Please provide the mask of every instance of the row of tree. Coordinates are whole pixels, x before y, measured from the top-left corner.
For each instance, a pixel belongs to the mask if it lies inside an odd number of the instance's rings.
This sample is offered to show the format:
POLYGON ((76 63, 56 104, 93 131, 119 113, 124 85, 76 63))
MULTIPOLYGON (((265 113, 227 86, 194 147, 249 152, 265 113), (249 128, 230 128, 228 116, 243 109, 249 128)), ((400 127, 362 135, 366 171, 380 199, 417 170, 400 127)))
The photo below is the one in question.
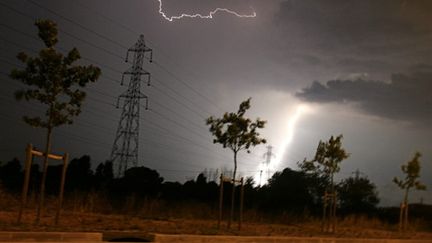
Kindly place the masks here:
MULTIPOLYGON (((336 228, 336 212, 339 206, 344 210, 372 210, 379 201, 375 192, 375 186, 368 181, 367 178, 360 178, 358 173, 355 178, 347 179, 338 184, 334 180, 335 174, 339 172, 342 161, 348 158, 349 154, 342 146, 342 134, 336 137, 332 136, 328 141, 319 141, 314 158, 310 160, 305 159, 298 163, 302 174, 297 180, 301 182, 304 178, 307 182, 312 182, 312 186, 306 186, 299 189, 298 194, 288 194, 295 201, 306 203, 301 205, 322 205, 322 220, 323 218, 322 231, 335 232, 336 228), (345 200, 348 198, 354 198, 354 200, 345 200), (356 191, 356 186, 361 189, 356 191), (299 195, 304 196, 300 200, 299 195)), ((258 130, 264 128, 266 122, 257 118, 255 122, 245 116, 246 111, 250 108, 250 98, 241 103, 237 112, 226 112, 221 118, 209 117, 206 122, 214 138, 212 142, 221 144, 224 148, 228 148, 234 153, 234 169, 231 180, 236 181, 237 161, 237 156, 240 151, 245 150, 249 153, 251 147, 267 142, 259 135, 258 130)), ((419 159, 421 155, 418 151, 412 160, 401 166, 402 171, 405 175, 404 179, 395 177, 393 181, 405 192, 404 198, 400 208, 400 229, 406 229, 408 225, 408 199, 409 191, 413 189, 420 190, 426 190, 426 186, 420 182, 420 163, 419 159)), ((228 225, 229 228, 233 215, 234 202, 235 194, 235 186, 232 187, 231 204, 231 216, 228 225)), ((271 178, 269 185, 271 186, 273 178, 271 178)), ((296 184, 296 180, 290 182, 296 184)))
MULTIPOLYGON (((128 169, 122 178, 114 178, 112 163, 108 161, 98 165, 95 170, 91 170, 91 160, 89 156, 81 156, 83 157, 71 160, 67 172, 67 180, 65 185, 66 197, 73 192, 78 192, 84 195, 88 193, 99 193, 107 195, 114 208, 121 208, 125 198, 133 195, 139 199, 154 198, 175 202, 184 201, 190 201, 205 202, 216 206, 219 190, 218 182, 207 179, 204 173, 200 173, 195 180, 190 180, 183 183, 165 181, 157 171, 144 167, 136 167, 128 169)), ((245 182, 245 206, 267 212, 279 213, 283 212, 300 213, 307 211, 313 214, 319 214, 322 203, 322 195, 325 183, 322 178, 310 175, 302 171, 298 171, 287 168, 282 171, 275 173, 270 179, 267 184, 261 187, 255 186, 252 178, 247 178, 245 182)), ((339 193, 340 211, 346 213, 374 213, 379 200, 375 185, 368 178, 357 175, 343 180, 335 186, 339 193)), ((22 164, 16 158, 0 166, 0 180, 3 190, 18 195, 21 191, 23 176, 22 164)), ((61 175, 62 165, 53 165, 48 167, 46 190, 48 194, 58 195, 58 185, 61 175)), ((42 173, 37 163, 32 167, 30 193, 38 193, 42 173)), ((226 182, 226 188, 230 188, 231 184, 226 182)), ((228 194, 226 198, 230 198, 228 194)))
MULTIPOLYGON (((157 171, 144 167, 136 167, 128 169, 122 177, 116 179, 113 175, 113 167, 111 162, 100 163, 93 171, 91 167, 91 160, 89 156, 83 156, 70 161, 65 188, 66 192, 66 198, 80 197, 84 199, 91 195, 96 194, 107 199, 106 203, 116 212, 124 212, 128 202, 127 198, 133 197, 137 205, 143 205, 144 201, 152 199, 168 202, 171 206, 188 204, 193 207, 194 203, 204 203, 215 209, 218 207, 219 186, 217 181, 207 179, 205 173, 201 173, 193 180, 189 180, 183 183, 165 181, 157 171)), ((314 176, 303 171, 287 168, 282 171, 275 173, 263 187, 255 186, 252 177, 246 179, 244 191, 245 210, 253 210, 264 215, 292 215, 300 217, 310 216, 321 217, 323 205, 323 193, 326 182, 321 178, 314 176)), ((376 186, 366 177, 358 173, 335 184, 335 189, 338 193, 338 203, 337 208, 339 216, 344 216, 353 214, 358 215, 377 216, 386 221, 394 223, 398 222, 398 208, 378 208, 379 198, 376 186)), ((0 193, 11 193, 19 197, 23 180, 22 164, 16 158, 8 162, 0 164, 0 193)), ((58 195, 58 185, 61 175, 61 166, 48 166, 47 181, 47 194, 58 195)), ((30 192, 38 196, 42 173, 38 165, 34 164, 32 170, 30 192)), ((411 210, 411 215, 415 215, 432 220, 432 211, 430 207, 418 205, 411 210)), ((225 182, 224 187, 228 188, 224 196, 226 206, 230 205, 231 183, 225 182)))

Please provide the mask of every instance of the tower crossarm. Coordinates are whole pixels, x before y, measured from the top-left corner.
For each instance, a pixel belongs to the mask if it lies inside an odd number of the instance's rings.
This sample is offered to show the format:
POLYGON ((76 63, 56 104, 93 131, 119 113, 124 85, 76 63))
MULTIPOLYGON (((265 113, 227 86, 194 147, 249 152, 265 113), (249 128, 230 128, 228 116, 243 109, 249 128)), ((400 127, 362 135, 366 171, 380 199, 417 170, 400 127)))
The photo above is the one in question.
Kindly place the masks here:
POLYGON ((128 75, 132 75, 138 77, 142 76, 143 75, 147 76, 147 86, 150 86, 151 74, 147 71, 141 68, 138 69, 140 70, 134 70, 131 68, 124 72, 123 72, 121 81, 121 85, 123 85, 125 76, 128 75))

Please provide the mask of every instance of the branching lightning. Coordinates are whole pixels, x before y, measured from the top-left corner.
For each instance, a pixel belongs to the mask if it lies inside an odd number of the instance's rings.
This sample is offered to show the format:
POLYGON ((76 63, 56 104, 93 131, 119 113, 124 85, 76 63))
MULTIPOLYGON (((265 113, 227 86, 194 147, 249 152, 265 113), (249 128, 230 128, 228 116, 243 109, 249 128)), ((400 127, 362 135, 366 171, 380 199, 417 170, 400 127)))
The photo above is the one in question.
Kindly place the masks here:
POLYGON ((165 12, 163 12, 162 4, 162 0, 158 0, 159 4, 159 13, 162 17, 168 21, 173 22, 171 21, 178 20, 184 18, 194 18, 209 19, 213 19, 214 15, 218 12, 225 12, 237 16, 235 17, 244 18, 252 18, 256 17, 256 13, 252 8, 253 12, 253 13, 249 15, 246 15, 240 14, 234 11, 224 8, 217 8, 212 11, 207 15, 198 14, 190 14, 182 13, 181 15, 168 17, 165 12))

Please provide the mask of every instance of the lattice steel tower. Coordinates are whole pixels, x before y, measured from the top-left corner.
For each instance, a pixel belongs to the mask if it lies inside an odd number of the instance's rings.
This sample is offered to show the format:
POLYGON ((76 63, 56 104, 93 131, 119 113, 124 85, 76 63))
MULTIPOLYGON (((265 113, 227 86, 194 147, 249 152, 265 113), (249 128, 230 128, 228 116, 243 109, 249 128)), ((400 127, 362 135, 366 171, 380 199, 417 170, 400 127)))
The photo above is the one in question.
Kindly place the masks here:
POLYGON ((141 84, 141 76, 147 76, 147 85, 150 85, 150 73, 144 70, 143 67, 144 59, 147 58, 152 62, 152 50, 145 45, 144 36, 141 34, 135 45, 128 49, 126 55, 126 62, 128 62, 129 53, 134 52, 132 67, 123 73, 121 84, 123 85, 124 78, 126 75, 130 75, 130 79, 127 91, 119 96, 117 102, 117 108, 119 107, 120 99, 123 99, 123 106, 121 115, 113 145, 111 155, 111 160, 115 170, 117 166, 117 176, 119 177, 123 175, 130 165, 137 166, 138 162, 139 134, 140 99, 146 99, 146 110, 148 103, 148 97, 140 92, 141 84), (146 57, 146 53, 148 53, 148 57, 146 57))
POLYGON ((272 152, 273 146, 270 145, 266 147, 268 152, 264 153, 263 157, 267 160, 265 162, 264 160, 265 167, 266 165, 267 173, 267 180, 270 179, 270 166, 272 157, 275 157, 274 153, 272 152))

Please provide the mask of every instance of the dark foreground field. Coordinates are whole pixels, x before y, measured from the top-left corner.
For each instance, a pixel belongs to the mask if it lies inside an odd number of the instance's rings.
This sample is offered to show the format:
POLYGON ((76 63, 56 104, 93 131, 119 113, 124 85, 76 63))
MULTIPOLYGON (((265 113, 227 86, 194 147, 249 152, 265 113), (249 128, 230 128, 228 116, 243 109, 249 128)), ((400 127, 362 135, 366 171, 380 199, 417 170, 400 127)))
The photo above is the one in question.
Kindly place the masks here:
MULTIPOLYGON (((422 219, 412 211, 412 218, 409 230, 405 232, 398 232, 397 222, 383 220, 376 217, 368 217, 356 215, 342 217, 338 219, 337 232, 333 234, 321 233, 319 217, 303 212, 296 216, 288 214, 268 214, 252 209, 245 209, 243 227, 239 232, 237 221, 233 223, 231 229, 227 229, 225 220, 219 230, 217 226, 218 207, 209 203, 187 202, 168 202, 160 200, 131 200, 135 198, 126 198, 123 207, 116 209, 107 201, 95 196, 85 197, 72 195, 66 198, 59 225, 54 226, 54 217, 56 210, 57 201, 55 197, 47 197, 46 206, 40 224, 34 224, 35 218, 37 201, 35 195, 30 195, 21 224, 16 224, 19 206, 19 196, 6 193, 0 193, 0 231, 40 231, 63 232, 94 232, 117 231, 137 231, 145 233, 180 234, 224 235, 260 236, 335 237, 345 238, 410 239, 432 239, 431 221, 426 216, 422 219)), ((386 212, 397 219, 398 208, 386 212)), ((225 210, 225 219, 228 217, 229 210, 225 210)), ((422 215, 427 215, 426 211, 422 211, 422 215)))
POLYGON ((115 231, 138 231, 152 233, 183 234, 228 235, 278 236, 294 236, 307 237, 324 236, 354 238, 388 238, 392 239, 396 238, 409 239, 432 239, 432 233, 412 229, 404 233, 398 232, 394 225, 387 225, 375 220, 367 220, 363 218, 356 219, 350 218, 340 221, 338 226, 337 233, 333 234, 324 234, 320 232, 320 225, 318 221, 310 220, 299 223, 287 223, 281 224, 260 222, 260 223, 246 221, 241 231, 237 231, 237 224, 230 230, 226 230, 226 223, 221 229, 217 229, 217 221, 213 220, 193 219, 148 219, 136 216, 109 215, 90 213, 81 213, 68 211, 64 212, 60 223, 57 227, 53 225, 53 215, 48 215, 44 217, 39 225, 34 225, 34 211, 26 211, 21 225, 16 224, 16 212, 8 211, 0 211, 0 231, 71 231, 92 232, 115 231))

